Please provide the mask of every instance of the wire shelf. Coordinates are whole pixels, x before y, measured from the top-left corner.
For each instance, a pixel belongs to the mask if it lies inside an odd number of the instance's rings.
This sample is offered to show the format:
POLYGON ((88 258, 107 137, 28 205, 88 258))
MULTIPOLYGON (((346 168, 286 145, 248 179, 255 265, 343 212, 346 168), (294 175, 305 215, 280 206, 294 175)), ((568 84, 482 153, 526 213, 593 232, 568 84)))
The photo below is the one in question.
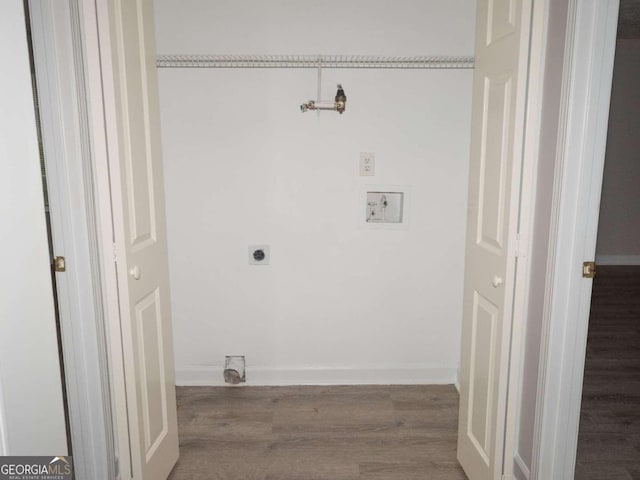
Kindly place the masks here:
POLYGON ((368 68, 385 69, 474 69, 474 56, 411 56, 407 57, 347 55, 204 55, 162 54, 157 56, 157 68, 319 68, 357 68, 364 69, 368 68))

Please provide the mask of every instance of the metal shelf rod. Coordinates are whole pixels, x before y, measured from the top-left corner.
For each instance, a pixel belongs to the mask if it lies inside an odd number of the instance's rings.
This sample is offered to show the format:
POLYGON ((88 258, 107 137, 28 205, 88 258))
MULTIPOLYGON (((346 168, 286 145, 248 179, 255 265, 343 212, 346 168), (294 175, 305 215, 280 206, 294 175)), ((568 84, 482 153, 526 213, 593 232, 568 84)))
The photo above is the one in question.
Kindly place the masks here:
POLYGON ((387 69, 474 69, 474 56, 409 56, 405 57, 391 56, 335 55, 198 55, 162 54, 157 56, 156 64, 158 68, 323 68, 357 68, 364 69, 368 68, 387 69))

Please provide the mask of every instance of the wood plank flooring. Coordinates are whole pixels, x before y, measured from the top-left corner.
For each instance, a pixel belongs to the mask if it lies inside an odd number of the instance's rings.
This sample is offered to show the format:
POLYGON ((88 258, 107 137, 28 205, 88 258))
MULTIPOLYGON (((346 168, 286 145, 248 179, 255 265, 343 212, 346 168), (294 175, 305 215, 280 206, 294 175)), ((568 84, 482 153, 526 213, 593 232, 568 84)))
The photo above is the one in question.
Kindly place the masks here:
POLYGON ((169 480, 467 480, 456 460, 458 394, 453 386, 333 386, 323 387, 177 387, 180 458, 169 480))
POLYGON ((594 280, 582 401, 576 472, 576 480, 640 480, 640 267, 598 267, 598 272, 594 280))

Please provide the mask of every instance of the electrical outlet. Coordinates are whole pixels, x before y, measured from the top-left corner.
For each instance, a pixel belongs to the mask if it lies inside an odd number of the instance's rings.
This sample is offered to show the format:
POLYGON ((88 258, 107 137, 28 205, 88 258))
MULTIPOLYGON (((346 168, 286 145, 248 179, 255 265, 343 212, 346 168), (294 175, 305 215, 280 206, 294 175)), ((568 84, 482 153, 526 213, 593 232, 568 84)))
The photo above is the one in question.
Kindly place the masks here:
POLYGON ((267 245, 250 245, 248 251, 249 256, 248 260, 250 265, 270 265, 270 247, 267 245))
POLYGON ((375 176, 375 153, 371 152, 360 152, 360 176, 375 176))

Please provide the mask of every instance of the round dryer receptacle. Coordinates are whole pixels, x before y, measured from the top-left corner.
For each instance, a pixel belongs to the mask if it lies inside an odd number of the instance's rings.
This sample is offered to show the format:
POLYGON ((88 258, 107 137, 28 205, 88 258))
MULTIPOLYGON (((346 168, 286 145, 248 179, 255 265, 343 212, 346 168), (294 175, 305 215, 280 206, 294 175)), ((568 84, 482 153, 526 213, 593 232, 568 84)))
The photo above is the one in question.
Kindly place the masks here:
POLYGON ((248 252, 248 263, 251 265, 257 265, 264 266, 270 264, 270 249, 269 245, 263 244, 255 244, 253 245, 249 245, 248 252))

